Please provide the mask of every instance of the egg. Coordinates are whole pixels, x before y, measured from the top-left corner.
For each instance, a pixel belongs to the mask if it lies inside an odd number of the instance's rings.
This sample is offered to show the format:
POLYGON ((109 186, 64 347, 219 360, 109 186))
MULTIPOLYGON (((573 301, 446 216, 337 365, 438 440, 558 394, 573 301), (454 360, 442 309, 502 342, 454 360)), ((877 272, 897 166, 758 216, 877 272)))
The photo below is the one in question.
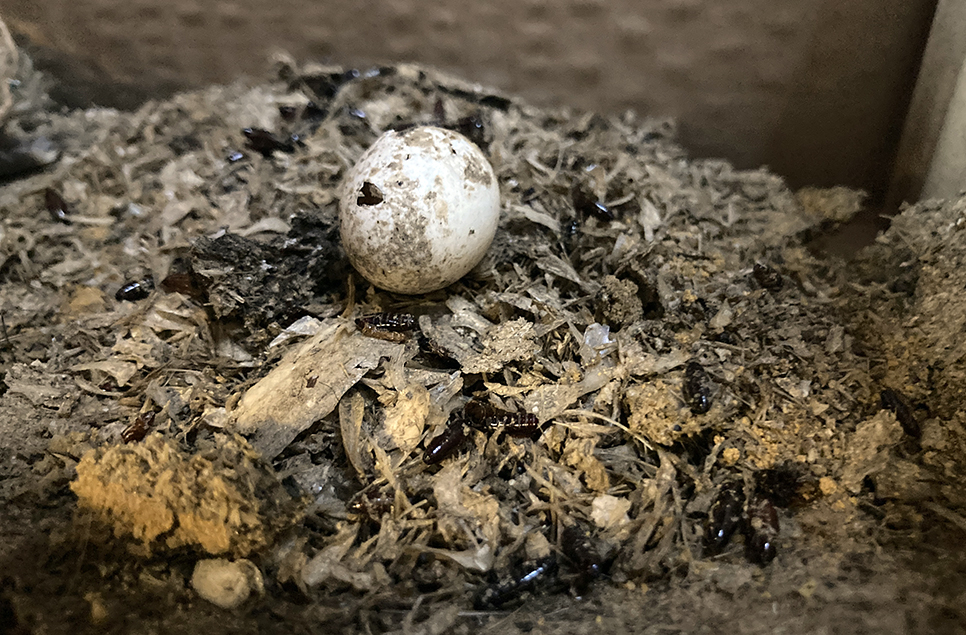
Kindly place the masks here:
POLYGON ((500 195, 496 176, 485 156, 475 144, 456 132, 432 126, 422 126, 400 131, 389 131, 379 137, 346 174, 340 190, 340 229, 342 244, 353 267, 372 284, 385 290, 406 294, 418 294, 440 289, 460 279, 481 261, 494 238, 500 215, 500 195))

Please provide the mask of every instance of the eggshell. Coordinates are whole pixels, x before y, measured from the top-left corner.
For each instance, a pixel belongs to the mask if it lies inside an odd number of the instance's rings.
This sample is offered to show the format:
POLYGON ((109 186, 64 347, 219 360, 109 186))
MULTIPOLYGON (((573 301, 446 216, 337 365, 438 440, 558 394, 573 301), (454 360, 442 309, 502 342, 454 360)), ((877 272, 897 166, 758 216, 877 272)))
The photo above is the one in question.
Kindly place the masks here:
POLYGON ((382 134, 346 175, 340 193, 340 228, 343 246, 354 268, 374 285, 393 292, 415 294, 437 290, 455 282, 480 262, 494 238, 500 216, 500 198, 497 180, 490 164, 477 146, 458 133, 435 127, 426 126, 382 134))

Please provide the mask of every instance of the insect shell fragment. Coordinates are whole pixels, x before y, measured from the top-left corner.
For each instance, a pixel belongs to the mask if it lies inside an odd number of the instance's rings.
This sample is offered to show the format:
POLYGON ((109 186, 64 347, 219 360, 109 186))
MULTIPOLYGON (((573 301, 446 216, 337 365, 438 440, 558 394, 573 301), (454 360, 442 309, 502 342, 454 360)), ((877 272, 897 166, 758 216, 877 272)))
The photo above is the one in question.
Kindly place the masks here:
POLYGON ((777 291, 781 289, 783 285, 783 279, 780 273, 770 266, 764 263, 756 262, 753 268, 753 277, 759 286, 770 291, 777 291))
POLYGON ((906 434, 914 439, 919 439, 921 435, 921 429, 919 423, 916 419, 905 397, 899 392, 889 388, 885 388, 880 393, 880 398, 881 408, 893 412, 898 422, 906 434))
POLYGON ((362 491, 349 506, 350 511, 356 514, 375 522, 381 521, 382 517, 393 512, 395 502, 392 493, 378 490, 362 491))
POLYGON ((153 425, 156 416, 155 412, 150 410, 138 414, 135 420, 121 432, 121 438, 126 443, 137 442, 143 440, 149 430, 153 425))

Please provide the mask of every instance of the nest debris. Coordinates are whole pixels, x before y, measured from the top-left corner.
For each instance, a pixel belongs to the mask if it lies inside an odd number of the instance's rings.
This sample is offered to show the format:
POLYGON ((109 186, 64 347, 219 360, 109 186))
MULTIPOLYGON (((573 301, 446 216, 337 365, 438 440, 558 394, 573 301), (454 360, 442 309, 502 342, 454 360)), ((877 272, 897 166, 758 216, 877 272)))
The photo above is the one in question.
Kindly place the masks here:
MULTIPOLYGON (((70 478, 81 507, 133 542, 140 557, 163 552, 260 555, 271 598, 297 592, 325 619, 353 619, 375 606, 393 607, 436 628, 460 620, 460 605, 498 611, 541 589, 586 594, 596 579, 634 585, 697 566, 717 548, 707 538, 735 517, 753 561, 775 557, 758 544, 763 532, 782 549, 778 526, 827 529, 857 518, 863 491, 898 500, 915 490, 953 519, 965 503, 952 487, 929 488, 926 470, 961 479, 962 409, 950 400, 914 436, 903 419, 924 417, 879 401, 884 388, 913 403, 932 402, 929 350, 948 348, 942 387, 962 386, 962 360, 952 342, 935 341, 916 353, 899 330, 882 330, 877 311, 926 316, 936 323, 930 333, 955 332, 960 314, 876 280, 887 275, 870 263, 856 281, 835 278, 801 246, 804 236, 858 208, 848 192, 794 194, 766 170, 738 171, 724 161, 688 159, 668 121, 541 109, 411 65, 355 72, 286 64, 272 84, 219 87, 147 104, 133 114, 98 110, 51 116, 34 130, 61 143, 62 158, 44 173, 9 183, 1 189, 5 395, 57 413, 56 423, 31 423, 54 434, 59 449, 46 464, 50 489, 70 478), (499 233, 484 262, 456 285, 424 296, 402 297, 371 288, 352 273, 338 244, 336 191, 344 172, 383 130, 427 123, 457 128, 481 146, 498 174, 504 204, 499 233), (378 338, 353 318, 381 314, 413 316, 404 334, 378 338), (208 508, 206 486, 218 480, 217 528, 191 532, 190 510, 208 508), (426 461, 426 450, 448 433, 455 448, 438 461, 426 461), (268 463, 253 461, 249 448, 225 433, 243 434, 268 463), (151 428, 135 436, 128 428, 150 411, 151 428), (872 344, 903 364, 880 363, 868 350, 872 344), (50 211, 48 190, 56 191, 69 211, 50 211), (289 494, 304 501, 304 515, 287 506, 289 494), (730 504, 721 492, 739 492, 744 502, 730 504), (145 488, 124 493, 130 480, 145 488)), ((893 263, 894 285, 910 277, 906 262, 918 262, 912 290, 960 270, 900 237, 919 230, 903 225, 875 258, 893 263)), ((934 207, 930 220, 951 241, 946 207, 934 207)))

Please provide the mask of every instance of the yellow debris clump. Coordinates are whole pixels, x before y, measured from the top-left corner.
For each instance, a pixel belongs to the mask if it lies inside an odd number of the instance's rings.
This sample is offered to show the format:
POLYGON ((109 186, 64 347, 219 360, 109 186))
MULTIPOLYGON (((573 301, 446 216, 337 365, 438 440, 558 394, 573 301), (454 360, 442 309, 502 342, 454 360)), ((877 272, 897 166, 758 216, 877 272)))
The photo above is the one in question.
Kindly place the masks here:
POLYGON ((257 453, 240 437, 220 436, 216 447, 194 454, 184 451, 173 441, 155 433, 137 444, 114 446, 88 452, 77 466, 77 477, 70 487, 78 497, 80 509, 92 512, 96 518, 111 526, 116 537, 130 537, 139 542, 143 552, 150 553, 160 548, 196 547, 212 554, 245 555, 266 545, 285 518, 293 518, 294 506, 270 472, 259 464, 257 453))

